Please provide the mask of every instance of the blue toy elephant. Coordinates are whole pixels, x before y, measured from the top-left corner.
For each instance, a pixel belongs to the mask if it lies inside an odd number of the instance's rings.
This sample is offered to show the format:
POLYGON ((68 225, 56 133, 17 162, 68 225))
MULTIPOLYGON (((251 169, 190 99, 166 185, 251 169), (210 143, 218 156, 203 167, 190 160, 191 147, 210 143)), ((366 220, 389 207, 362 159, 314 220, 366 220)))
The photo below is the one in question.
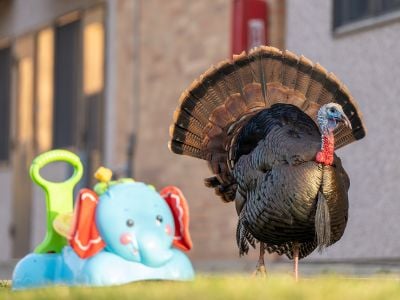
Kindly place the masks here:
POLYGON ((39 254, 35 253, 29 254, 18 263, 13 273, 13 288, 18 289, 47 286, 55 284, 66 285, 81 285, 102 286, 128 283, 133 281, 144 280, 188 280, 194 278, 194 272, 190 261, 182 251, 188 251, 192 245, 188 229, 188 209, 185 199, 179 189, 172 187, 165 188, 159 194, 152 187, 142 183, 126 180, 110 184, 102 183, 100 188, 95 189, 97 193, 87 189, 81 190, 76 202, 73 222, 68 235, 69 246, 65 246, 60 253, 39 254))

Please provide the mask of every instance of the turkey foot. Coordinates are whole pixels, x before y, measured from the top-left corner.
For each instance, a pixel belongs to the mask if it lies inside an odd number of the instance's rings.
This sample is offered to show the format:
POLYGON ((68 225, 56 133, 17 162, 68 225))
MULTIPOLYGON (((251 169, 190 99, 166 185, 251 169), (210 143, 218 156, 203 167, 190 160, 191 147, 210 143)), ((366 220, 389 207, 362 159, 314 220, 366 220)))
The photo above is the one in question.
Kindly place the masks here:
POLYGON ((259 258, 256 269, 253 273, 253 276, 256 277, 266 277, 267 275, 264 258, 265 252, 265 244, 261 242, 260 243, 260 253, 259 258))

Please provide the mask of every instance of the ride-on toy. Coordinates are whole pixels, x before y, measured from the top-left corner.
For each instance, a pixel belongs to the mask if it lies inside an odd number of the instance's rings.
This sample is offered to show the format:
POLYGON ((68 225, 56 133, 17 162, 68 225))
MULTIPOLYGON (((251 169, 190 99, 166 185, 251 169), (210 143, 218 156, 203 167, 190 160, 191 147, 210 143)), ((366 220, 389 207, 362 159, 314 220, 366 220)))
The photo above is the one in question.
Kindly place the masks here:
POLYGON ((172 186, 164 188, 159 193, 151 186, 127 178, 114 181, 110 181, 112 174, 109 169, 100 168, 94 176, 100 181, 93 190, 83 189, 79 192, 73 209, 73 189, 83 175, 83 166, 78 156, 66 150, 53 150, 39 156, 33 161, 30 171, 31 179, 44 189, 46 196, 47 220, 47 231, 44 241, 18 263, 14 270, 12 282, 13 289, 20 289, 42 287, 52 285, 80 285, 99 286, 118 285, 140 280, 191 280, 195 275, 190 261, 182 251, 188 251, 192 245, 188 229, 189 218, 186 200, 179 189, 172 186), (64 182, 51 182, 43 178, 38 171, 48 164, 57 161, 63 161, 73 165, 74 174, 64 182))

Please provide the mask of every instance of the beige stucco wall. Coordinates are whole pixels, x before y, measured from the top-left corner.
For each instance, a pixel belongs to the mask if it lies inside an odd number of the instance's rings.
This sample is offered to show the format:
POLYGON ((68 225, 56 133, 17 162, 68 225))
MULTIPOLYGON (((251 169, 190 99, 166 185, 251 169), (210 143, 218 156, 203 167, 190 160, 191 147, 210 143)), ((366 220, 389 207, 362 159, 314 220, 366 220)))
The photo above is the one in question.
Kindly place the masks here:
POLYGON ((104 149, 104 164, 121 174, 125 172, 127 168, 127 151, 129 144, 129 138, 132 133, 135 122, 134 113, 134 107, 136 99, 134 89, 134 77, 136 65, 134 46, 135 21, 137 1, 126 0, 110 1, 107 2, 106 23, 106 33, 107 37, 106 52, 106 77, 105 90, 104 149))
POLYGON ((346 84, 359 103, 364 116, 367 129, 367 137, 361 141, 357 142, 338 151, 338 155, 342 157, 344 165, 351 178, 350 197, 350 213, 348 227, 342 239, 321 257, 328 258, 400 258, 400 245, 398 230, 400 208, 399 161, 400 144, 398 138, 400 134, 400 124, 398 104, 400 89, 399 81, 400 75, 400 42, 399 38, 400 26, 400 19, 391 23, 370 28, 338 37, 334 37, 331 30, 332 18, 332 1, 307 1, 287 0, 287 48, 296 53, 303 54, 332 71, 346 84))
MULTIPOLYGON (((104 164, 124 176, 128 166, 127 155, 130 134, 135 134, 137 138, 133 166, 135 179, 153 184, 158 188, 171 184, 176 185, 182 189, 189 202, 191 217, 191 231, 194 244, 194 250, 189 254, 197 265, 207 261, 232 262, 254 266, 257 251, 253 251, 249 257, 239 259, 235 236, 237 218, 234 205, 222 203, 203 183, 203 178, 211 176, 205 162, 191 158, 175 155, 169 152, 167 144, 169 138, 168 129, 181 92, 196 78, 212 64, 229 57, 230 53, 231 0, 114 0, 104 1, 88 0, 82 1, 16 0, 2 2, 7 4, 0 11, 0 38, 6 36, 14 38, 29 32, 33 32, 54 22, 57 17, 76 9, 84 9, 94 4, 104 2, 106 6, 106 58, 104 138, 104 164)), ((43 193, 35 187, 33 200, 36 204, 33 209, 32 248, 42 239, 44 231, 44 211, 43 193)), ((12 197, 9 192, 6 204, 0 204, 1 209, 6 209, 10 204, 12 197)), ((274 38, 277 44, 284 43, 278 33, 274 38)), ((7 228, 8 220, 0 221, 0 228, 7 228)), ((4 253, 10 253, 9 249, 0 249, 4 253)), ((0 235, 7 234, 7 229, 3 229, 0 235)), ((279 24, 280 20, 275 19, 274 24, 279 24)), ((7 254, 0 259, 8 259, 7 254)))
POLYGON ((165 4, 157 0, 142 1, 140 28, 140 94, 138 144, 135 160, 135 172, 137 179, 150 182, 158 188, 172 184, 181 188, 188 199, 191 216, 191 230, 194 246, 190 256, 196 260, 211 259, 236 259, 238 255, 235 239, 236 222, 237 218, 233 205, 223 203, 214 195, 212 190, 206 188, 203 183, 203 178, 210 176, 206 163, 196 159, 172 154, 167 147, 169 136, 168 129, 172 121, 172 115, 177 105, 180 94, 196 78, 212 64, 224 59, 230 55, 230 0, 203 1, 189 0, 172 0, 165 4), (162 15, 156 12, 162 10, 162 15))
MULTIPOLYGON (((109 82, 107 88, 110 93, 117 85, 122 89, 117 93, 125 98, 109 99, 107 113, 112 121, 107 124, 109 149, 117 149, 118 157, 111 151, 106 154, 106 158, 122 167, 127 158, 120 155, 127 150, 129 131, 136 135, 136 145, 133 166, 135 179, 153 184, 159 189, 167 185, 176 185, 182 189, 189 203, 191 218, 190 229, 195 247, 189 254, 196 264, 209 269, 226 268, 227 264, 235 264, 234 269, 254 266, 258 251, 252 251, 248 257, 239 259, 235 238, 237 217, 233 204, 224 204, 215 196, 213 191, 204 186, 203 179, 211 175, 205 162, 193 158, 180 156, 171 153, 167 147, 169 136, 168 130, 181 92, 213 64, 230 57, 232 0, 172 0, 168 1, 154 0, 123 1, 119 0, 117 5, 109 3, 109 36, 117 43, 108 45, 110 59, 117 53, 124 53, 125 58, 117 60, 123 64, 117 68, 109 62, 108 67, 109 82), (119 30, 119 37, 114 37, 115 29, 119 30), (218 262, 220 266, 214 267, 211 262, 218 262), (115 101, 119 101, 120 105, 111 105, 115 101), (119 130, 110 128, 117 125, 119 130), (127 18, 131 11, 131 20, 127 18), (117 16, 118 22, 113 21, 117 16)), ((279 25, 283 22, 284 4, 269 0, 274 17, 270 19, 271 38, 274 45, 282 45, 284 29, 279 25)))
MULTIPOLYGON (((233 205, 225 205, 215 197, 212 191, 204 187, 203 178, 210 175, 204 162, 174 155, 167 150, 168 128, 180 94, 189 84, 212 64, 226 58, 230 51, 230 0, 211 1, 177 0, 167 2, 119 0, 106 2, 106 22, 107 44, 106 48, 105 119, 105 152, 104 163, 123 175, 127 167, 127 153, 130 135, 134 133, 137 137, 137 149, 134 161, 135 179, 152 183, 158 188, 171 184, 181 187, 188 199, 191 211, 191 230, 195 247, 190 256, 198 260, 207 259, 236 259, 238 255, 235 240, 236 215, 233 205)), ((34 6, 32 1, 19 1, 3 2, 0 14, 0 38, 8 37, 12 40, 27 33, 33 33, 46 26, 54 24, 56 18, 76 9, 83 9, 100 2, 96 0, 59 2, 44 0, 35 0, 34 6)), ((33 194, 32 248, 43 239, 45 219, 44 194, 36 187, 33 194)), ((11 190, 3 198, 2 209, 9 211, 12 195, 11 190)), ((2 218, 2 236, 7 236, 10 219, 2 218)), ((1 250, 3 254, 1 259, 10 258, 9 242, 1 250)), ((5 178, 11 179, 12 165, 3 171, 5 178)))

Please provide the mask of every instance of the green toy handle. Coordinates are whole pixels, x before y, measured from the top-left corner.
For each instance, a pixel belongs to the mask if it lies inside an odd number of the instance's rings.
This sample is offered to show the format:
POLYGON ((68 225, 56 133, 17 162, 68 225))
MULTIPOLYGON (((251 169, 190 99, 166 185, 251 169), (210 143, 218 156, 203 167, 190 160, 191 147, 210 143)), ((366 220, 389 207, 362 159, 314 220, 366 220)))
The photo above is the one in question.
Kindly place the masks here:
POLYGON ((40 187, 47 188, 52 186, 63 185, 67 185, 74 186, 78 183, 81 178, 83 174, 83 166, 81 162, 79 157, 71 152, 66 150, 52 150, 47 152, 40 155, 33 160, 30 170, 30 174, 33 181, 37 183, 40 187), (41 169, 48 164, 55 162, 59 162, 61 161, 66 162, 70 164, 74 167, 74 174, 70 178, 63 182, 52 182, 45 179, 40 175, 40 169, 41 169))
POLYGON ((30 175, 33 181, 43 188, 46 195, 47 225, 47 232, 44 240, 35 250, 36 253, 59 253, 67 243, 66 238, 58 234, 53 227, 54 219, 61 214, 73 214, 73 191, 74 187, 79 181, 83 174, 83 166, 78 156, 73 153, 66 150, 52 150, 38 156, 34 159, 30 169, 30 175), (63 182, 52 182, 45 179, 40 175, 40 170, 47 165, 54 162, 66 162, 70 164, 74 167, 74 172, 72 176, 63 182))

